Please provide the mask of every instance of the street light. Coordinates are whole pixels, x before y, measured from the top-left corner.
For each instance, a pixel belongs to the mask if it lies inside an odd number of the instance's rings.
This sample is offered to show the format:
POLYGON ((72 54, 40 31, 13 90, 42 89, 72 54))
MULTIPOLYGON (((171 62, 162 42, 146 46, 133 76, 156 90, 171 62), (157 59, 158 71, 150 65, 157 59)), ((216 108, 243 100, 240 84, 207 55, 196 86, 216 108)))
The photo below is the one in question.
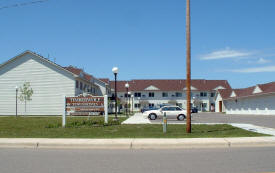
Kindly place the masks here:
POLYGON ((129 100, 128 104, 129 103, 127 108, 128 110, 128 115, 130 115, 130 104, 131 92, 129 90, 128 95, 128 102, 129 100))
POLYGON ((125 94, 126 98, 126 116, 128 116, 127 111, 128 113, 127 109, 128 111, 128 92, 129 86, 128 81, 125 85, 126 91, 126 96, 125 94))
POLYGON ((113 67, 112 70, 113 74, 114 72, 115 80, 115 119, 113 120, 117 121, 118 120, 117 115, 117 80, 118 68, 117 67, 113 67))
POLYGON ((142 98, 138 97, 138 101, 139 105, 138 103, 139 107, 138 107, 140 111, 141 112, 140 99, 142 98))
POLYGON ((17 100, 18 90, 18 86, 15 87, 16 93, 16 118, 18 114, 17 111, 17 100))
POLYGON ((134 101, 133 102, 134 95, 131 95, 132 101, 132 113, 133 115, 133 111, 134 101))

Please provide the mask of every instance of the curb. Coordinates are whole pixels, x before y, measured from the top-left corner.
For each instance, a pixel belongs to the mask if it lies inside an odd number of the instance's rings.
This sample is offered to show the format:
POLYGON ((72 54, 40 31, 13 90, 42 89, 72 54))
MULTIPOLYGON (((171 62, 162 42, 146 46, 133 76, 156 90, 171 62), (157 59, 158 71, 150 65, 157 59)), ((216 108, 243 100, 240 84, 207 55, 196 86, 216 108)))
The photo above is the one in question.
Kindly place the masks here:
POLYGON ((169 139, 163 138, 133 139, 134 138, 124 139, 62 139, 40 138, 0 138, 0 148, 53 148, 84 149, 174 149, 197 148, 220 148, 243 147, 266 147, 271 146, 275 147, 275 137, 244 137, 242 138, 173 138, 169 139))

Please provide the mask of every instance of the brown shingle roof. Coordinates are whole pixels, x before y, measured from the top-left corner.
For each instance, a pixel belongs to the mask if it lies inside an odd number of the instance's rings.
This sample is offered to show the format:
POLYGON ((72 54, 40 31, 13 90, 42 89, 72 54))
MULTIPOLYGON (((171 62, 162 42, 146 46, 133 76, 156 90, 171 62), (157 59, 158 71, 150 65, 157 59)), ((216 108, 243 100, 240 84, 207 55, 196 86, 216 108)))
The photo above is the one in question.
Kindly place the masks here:
POLYGON ((258 84, 258 85, 246 88, 235 89, 231 90, 222 91, 218 90, 221 95, 223 99, 232 99, 245 97, 256 96, 265 94, 270 93, 274 93, 275 91, 275 82, 269 82, 271 83, 262 84, 258 84), (253 93, 253 92, 257 86, 263 91, 258 93, 253 93), (236 96, 237 97, 230 97, 230 96, 233 91, 235 92, 236 96), (226 91, 226 95, 225 93, 226 91), (229 93, 231 94, 228 94, 229 93))
POLYGON ((229 89, 219 89, 217 90, 220 94, 223 99, 225 99, 229 98, 233 90, 231 88, 229 89))
POLYGON ((88 80, 86 81, 90 81, 93 77, 92 75, 88 74, 81 69, 71 66, 67 66, 69 67, 62 67, 65 69, 79 76, 80 77, 81 72, 83 75, 83 79, 88 80))
MULTIPOLYGON (((161 80, 155 79, 151 80, 147 79, 148 80, 141 80, 121 81, 117 81, 117 90, 118 92, 122 92, 126 91, 125 85, 128 81, 130 88, 129 86, 129 91, 143 91, 147 88, 151 86, 158 88, 161 91, 183 91, 186 86, 186 80, 178 79, 161 80)), ((231 88, 229 84, 226 80, 210 80, 196 79, 191 81, 191 86, 201 91, 211 91, 220 86, 224 87, 225 88, 231 88)), ((114 87, 114 81, 111 81, 110 84, 113 89, 114 87)))
POLYGON ((111 81, 107 78, 98 78, 99 80, 105 82, 103 83, 109 84, 109 81, 111 81))
POLYGON ((269 82, 271 83, 261 84, 257 85, 261 88, 264 93, 266 93, 275 92, 275 82, 269 82))

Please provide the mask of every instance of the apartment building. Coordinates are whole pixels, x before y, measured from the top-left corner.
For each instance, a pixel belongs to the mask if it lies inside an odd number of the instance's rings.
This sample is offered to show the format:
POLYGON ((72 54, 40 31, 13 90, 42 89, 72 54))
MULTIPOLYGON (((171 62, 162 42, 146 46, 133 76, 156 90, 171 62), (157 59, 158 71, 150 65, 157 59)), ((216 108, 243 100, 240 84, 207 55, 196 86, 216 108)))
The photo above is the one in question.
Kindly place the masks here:
MULTIPOLYGON (((143 107, 157 107, 162 104, 174 104, 184 108, 186 108, 186 81, 181 79, 169 79, 165 80, 153 79, 151 80, 139 80, 121 81, 117 81, 117 96, 120 101, 120 108, 125 108, 126 103, 131 105, 131 110, 135 111, 139 111, 143 107), (127 82, 129 85, 128 91, 131 93, 127 94, 125 85, 127 82)), ((199 111, 215 111, 215 96, 218 89, 222 90, 225 89, 231 89, 229 83, 225 80, 213 80, 195 79, 191 81, 191 103, 193 107, 197 107, 199 111)), ((112 89, 112 95, 114 98, 114 81, 109 81, 110 85, 112 89)))

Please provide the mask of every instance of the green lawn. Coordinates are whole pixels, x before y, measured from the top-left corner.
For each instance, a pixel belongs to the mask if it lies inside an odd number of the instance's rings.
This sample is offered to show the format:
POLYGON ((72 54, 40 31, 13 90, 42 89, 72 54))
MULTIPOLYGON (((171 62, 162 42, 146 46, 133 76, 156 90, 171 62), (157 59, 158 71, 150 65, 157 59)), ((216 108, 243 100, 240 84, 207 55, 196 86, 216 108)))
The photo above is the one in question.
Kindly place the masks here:
MULTIPOLYGON (((188 135, 185 131, 186 125, 168 125, 168 129, 166 134, 162 134, 162 125, 121 125, 118 123, 111 123, 108 125, 103 125, 104 120, 103 117, 92 117, 90 121, 87 121, 87 117, 68 117, 67 119, 68 127, 64 128, 61 127, 61 117, 0 117, 0 138, 187 138, 210 137, 242 137, 263 136, 267 136, 267 135, 251 132, 228 125, 192 125, 192 133, 188 135)), ((120 122, 126 119, 121 117, 120 122)))

